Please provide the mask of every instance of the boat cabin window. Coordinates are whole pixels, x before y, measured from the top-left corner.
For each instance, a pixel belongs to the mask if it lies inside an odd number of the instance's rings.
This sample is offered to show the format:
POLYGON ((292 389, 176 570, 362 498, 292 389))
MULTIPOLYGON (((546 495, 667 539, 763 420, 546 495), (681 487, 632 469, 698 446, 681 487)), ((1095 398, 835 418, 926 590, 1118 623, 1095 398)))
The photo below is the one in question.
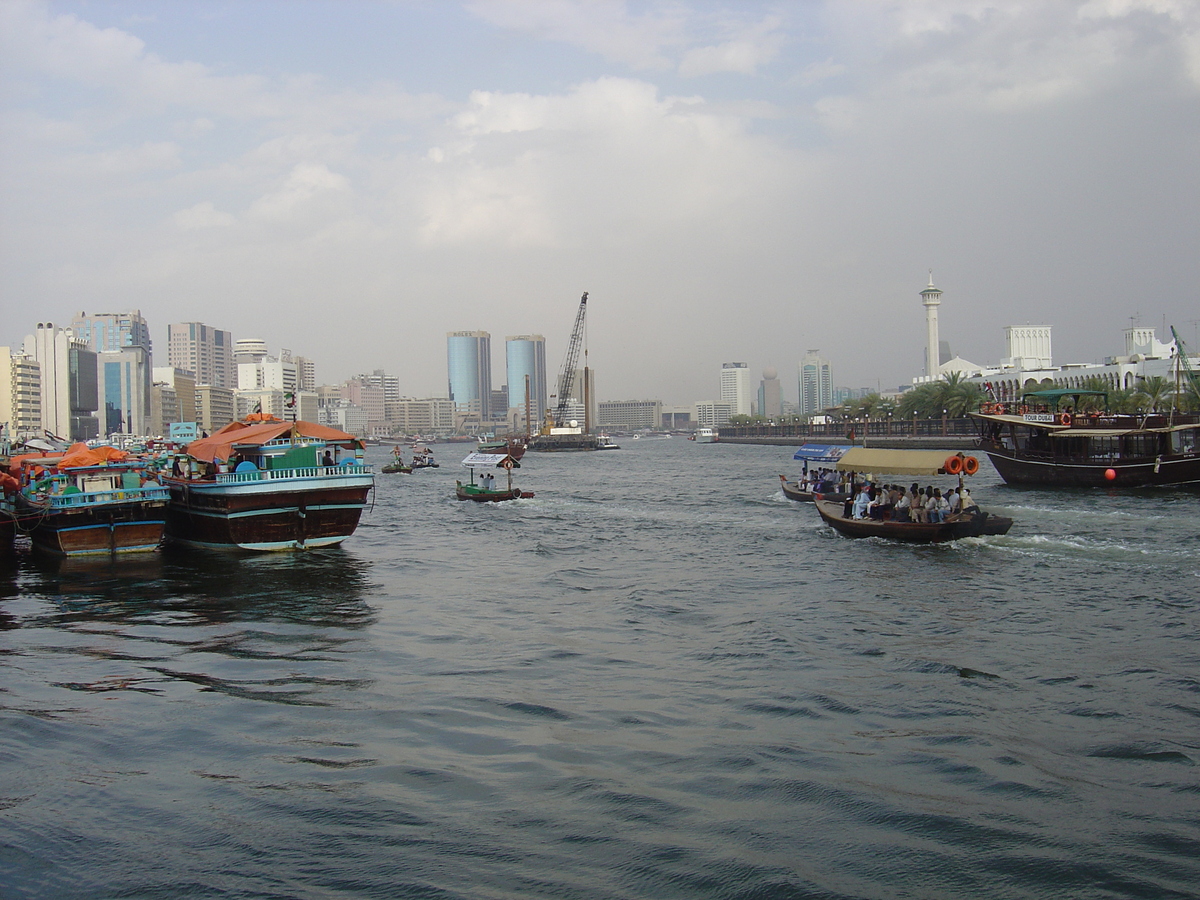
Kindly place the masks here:
POLYGON ((1173 453, 1180 454, 1189 454, 1196 453, 1198 444, 1197 435, 1199 429, 1191 429, 1178 431, 1171 433, 1171 449, 1173 453))
POLYGON ((1129 457, 1146 457, 1155 456, 1160 453, 1160 445, 1159 434, 1132 434, 1123 437, 1124 449, 1124 456, 1129 457))
POLYGON ((1104 461, 1114 461, 1118 459, 1120 454, 1120 448, 1119 437, 1097 437, 1091 439, 1090 454, 1092 459, 1104 461))

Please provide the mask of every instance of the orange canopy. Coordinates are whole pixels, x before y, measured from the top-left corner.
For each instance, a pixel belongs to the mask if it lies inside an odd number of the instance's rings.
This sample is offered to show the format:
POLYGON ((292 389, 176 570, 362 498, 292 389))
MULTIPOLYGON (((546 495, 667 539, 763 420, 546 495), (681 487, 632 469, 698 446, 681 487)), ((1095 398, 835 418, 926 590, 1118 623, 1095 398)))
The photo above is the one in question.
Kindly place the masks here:
POLYGON ((332 443, 347 443, 356 445, 360 442, 352 435, 320 424, 303 421, 290 422, 278 420, 261 422, 233 422, 206 438, 202 438, 189 444, 186 449, 188 455, 203 462, 227 461, 236 446, 258 446, 290 433, 296 437, 320 440, 332 443))
POLYGON ((128 452, 109 446, 90 448, 85 443, 77 442, 64 452, 48 454, 43 453, 23 454, 10 458, 10 472, 15 475, 19 473, 23 464, 27 461, 47 467, 70 468, 93 466, 106 462, 124 460, 129 456, 128 452))

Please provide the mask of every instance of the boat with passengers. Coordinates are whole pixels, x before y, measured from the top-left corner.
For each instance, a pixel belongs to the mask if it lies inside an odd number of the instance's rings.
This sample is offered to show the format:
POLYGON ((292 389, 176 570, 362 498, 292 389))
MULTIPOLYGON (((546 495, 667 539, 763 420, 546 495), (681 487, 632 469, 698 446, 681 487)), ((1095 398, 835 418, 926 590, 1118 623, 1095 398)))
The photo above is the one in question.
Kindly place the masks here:
POLYGON ((166 532, 168 540, 189 546, 224 549, 235 548, 264 551, 320 548, 337 545, 354 533, 375 481, 372 467, 363 461, 363 441, 350 434, 312 422, 280 420, 266 414, 253 414, 189 445, 164 481, 171 493, 166 532))
POLYGON ((1069 389, 1027 390, 1019 403, 989 403, 970 415, 980 424, 979 446, 1007 484, 1083 487, 1114 486, 1131 488, 1200 484, 1200 416, 1176 412, 1127 414, 1108 413, 1108 394, 1101 390, 1069 389))
MULTIPOLYGON (((968 537, 1006 534, 1014 524, 1012 518, 991 514, 974 506, 948 515, 940 522, 903 521, 893 518, 855 518, 852 512, 852 501, 831 501, 818 494, 812 502, 825 524, 842 534, 852 538, 875 537, 908 543, 942 543, 968 537)), ((980 466, 977 458, 957 453, 945 456, 944 451, 928 450, 893 450, 856 447, 848 450, 836 464, 840 471, 875 474, 868 476, 868 481, 876 481, 883 477, 952 475, 958 477, 958 486, 961 492, 964 476, 976 474, 980 466)))

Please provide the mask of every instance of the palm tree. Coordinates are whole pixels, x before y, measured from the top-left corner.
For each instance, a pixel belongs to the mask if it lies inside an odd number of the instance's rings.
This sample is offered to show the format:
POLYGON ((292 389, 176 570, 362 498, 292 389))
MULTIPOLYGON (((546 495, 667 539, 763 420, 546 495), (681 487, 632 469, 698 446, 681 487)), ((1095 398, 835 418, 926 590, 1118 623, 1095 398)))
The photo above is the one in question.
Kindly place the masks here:
POLYGON ((1174 385, 1162 375, 1139 378, 1138 388, 1140 393, 1144 396, 1145 401, 1153 412, 1157 412, 1164 403, 1174 392, 1174 385))

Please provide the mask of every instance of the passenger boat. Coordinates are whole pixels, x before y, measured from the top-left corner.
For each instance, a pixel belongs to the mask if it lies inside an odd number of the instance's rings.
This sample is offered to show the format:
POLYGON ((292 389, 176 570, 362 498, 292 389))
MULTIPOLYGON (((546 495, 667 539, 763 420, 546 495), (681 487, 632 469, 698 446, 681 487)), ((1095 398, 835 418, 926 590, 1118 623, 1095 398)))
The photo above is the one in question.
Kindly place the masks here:
POLYGON ((785 475, 779 474, 782 491, 787 499, 802 502, 812 502, 819 492, 825 499, 836 502, 844 501, 850 494, 840 491, 820 492, 802 488, 800 482, 788 480, 785 475))
POLYGON ((427 446, 413 446, 413 460, 411 466, 411 470, 426 468, 440 468, 439 464, 435 461, 432 451, 427 446))
POLYGON ((622 449, 610 435, 605 434, 601 434, 596 437, 597 443, 596 450, 617 450, 622 449))
POLYGON ((979 446, 1007 484, 1083 487, 1152 487, 1200 483, 1200 417, 1175 413, 1135 415, 1079 411, 1081 396, 1107 397, 1103 392, 1070 389, 1028 391, 1024 404, 992 404, 970 415, 979 422, 981 434, 979 446), (1063 400, 1072 399, 1066 411, 1059 411, 1063 400), (1045 407, 1039 411, 1029 411, 1030 405, 1045 407))
POLYGON ((266 551, 318 548, 337 545, 354 533, 375 481, 371 467, 363 462, 363 444, 357 437, 335 429, 305 421, 282 421, 267 415, 255 415, 188 445, 180 469, 164 479, 171 493, 166 532, 168 540, 188 546, 266 551))
MULTIPOLYGON (((855 519, 848 515, 846 501, 836 502, 817 494, 814 498, 814 505, 824 522, 838 532, 849 537, 878 537, 909 543, 940 543, 967 537, 1006 534, 1014 524, 1011 518, 987 513, 977 508, 950 515, 945 521, 938 523, 905 522, 891 520, 855 519)), ((856 447, 846 451, 835 467, 842 471, 882 473, 885 477, 950 475, 958 476, 961 489, 963 475, 971 475, 978 471, 978 460, 960 453, 944 456, 942 451, 869 449, 856 447)))
MULTIPOLYGON (((470 482, 466 484, 456 480, 456 498, 462 501, 470 500, 478 502, 499 502, 533 497, 535 493, 514 488, 512 484, 512 469, 518 467, 517 461, 507 454, 493 454, 477 452, 468 455, 461 464, 470 471, 470 482), (476 484, 476 469, 488 470, 502 467, 507 473, 507 485, 505 489, 497 490, 486 483, 476 484)), ((490 472, 485 478, 490 482, 490 472)))
POLYGON ((9 474, 18 481, 18 490, 12 495, 17 527, 30 534, 32 547, 58 555, 71 556, 116 554, 153 551, 162 543, 169 492, 160 484, 146 459, 109 446, 91 447, 77 442, 64 453, 21 455, 11 459, 9 474))
POLYGON ((714 443, 719 441, 719 434, 717 429, 709 427, 701 427, 689 438, 697 443, 714 443))

